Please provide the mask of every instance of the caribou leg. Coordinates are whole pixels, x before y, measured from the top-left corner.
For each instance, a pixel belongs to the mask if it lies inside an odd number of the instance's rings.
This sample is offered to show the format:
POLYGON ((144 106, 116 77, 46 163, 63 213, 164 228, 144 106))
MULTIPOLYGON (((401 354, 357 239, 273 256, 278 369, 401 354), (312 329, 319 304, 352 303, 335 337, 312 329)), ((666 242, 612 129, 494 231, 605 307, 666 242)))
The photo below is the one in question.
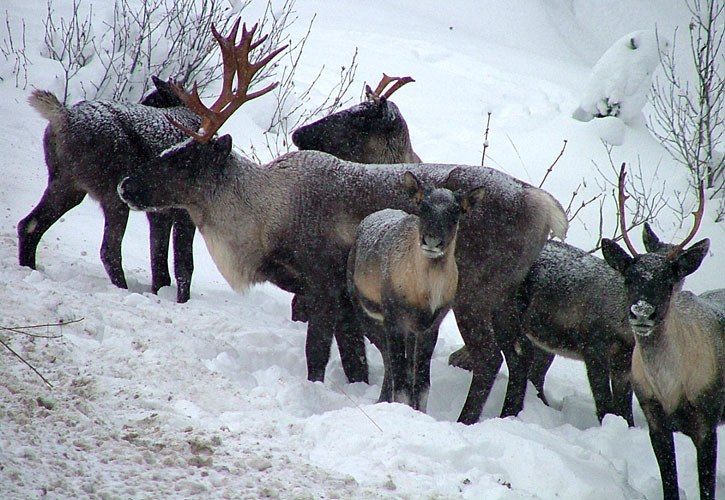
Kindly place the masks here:
POLYGON ((17 227, 19 242, 18 252, 20 265, 36 269, 36 257, 37 247, 43 235, 61 216, 82 202, 86 194, 84 191, 76 189, 56 178, 51 179, 38 205, 23 219, 19 222, 17 227))
POLYGON ((191 281, 194 268, 193 249, 193 245, 196 229, 188 213, 184 210, 178 209, 173 209, 173 241, 174 263, 174 272, 177 284, 177 303, 186 303, 190 298, 190 293, 191 281))
POLYGON ((171 280, 168 265, 168 254, 170 234, 173 222, 170 211, 146 212, 149 225, 150 254, 152 281, 152 292, 157 293, 162 287, 171 285, 171 280))
POLYGON ((104 232, 100 253, 102 262, 111 281, 114 285, 120 288, 128 288, 122 266, 121 246, 129 215, 129 208, 119 198, 117 202, 109 203, 102 203, 102 207, 105 219, 104 232))
POLYGON ((461 335, 470 354, 472 365, 473 375, 467 398, 457 421, 466 424, 472 424, 477 422, 503 361, 500 350, 494 338, 493 329, 490 319, 483 318, 468 307, 454 306, 454 310, 461 335))

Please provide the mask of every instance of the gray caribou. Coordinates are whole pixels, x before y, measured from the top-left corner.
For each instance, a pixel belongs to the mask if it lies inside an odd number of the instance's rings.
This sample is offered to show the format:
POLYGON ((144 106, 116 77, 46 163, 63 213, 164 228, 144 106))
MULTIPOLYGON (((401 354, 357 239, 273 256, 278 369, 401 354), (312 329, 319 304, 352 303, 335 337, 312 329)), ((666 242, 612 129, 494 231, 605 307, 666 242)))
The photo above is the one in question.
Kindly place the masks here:
MULTIPOLYGON (((545 377, 554 353, 585 361, 599 420, 607 413, 621 415, 632 425, 632 392, 629 380, 629 366, 634 340, 622 309, 624 291, 621 277, 602 260, 566 243, 550 241, 544 247, 517 293, 517 315, 499 323, 495 336, 505 355, 509 371, 509 385, 501 416, 516 415, 522 409, 527 377, 535 385, 542 400, 546 401, 543 391, 545 377)), ((397 106, 388 100, 392 93, 406 83, 413 81, 411 77, 390 77, 384 74, 376 89, 366 88, 366 101, 299 128, 292 135, 293 142, 301 149, 324 151, 346 160, 375 164, 420 161, 413 149, 407 125, 397 106), (383 94, 384 89, 391 83, 396 84, 383 94)), ((451 364, 470 369, 471 363, 467 348, 451 354, 451 364)), ((297 295, 293 302, 293 319, 305 320, 303 296, 297 295)))
POLYGON ((709 249, 709 239, 702 239, 685 250, 685 245, 694 237, 703 214, 704 194, 700 186, 700 207, 695 216, 695 225, 687 238, 668 253, 651 252, 638 254, 627 236, 624 209, 624 165, 620 174, 620 224, 630 255, 616 243, 607 239, 602 240, 602 250, 607 263, 623 275, 626 293, 626 308, 635 341, 632 363, 632 382, 638 399, 647 419, 652 447, 659 467, 664 499, 678 499, 679 493, 673 432, 679 430, 691 438, 697 451, 697 457, 700 499, 715 499, 717 450, 717 427, 722 420, 725 407, 725 317, 720 300, 722 291, 702 298, 680 289, 684 278, 697 270, 709 249))

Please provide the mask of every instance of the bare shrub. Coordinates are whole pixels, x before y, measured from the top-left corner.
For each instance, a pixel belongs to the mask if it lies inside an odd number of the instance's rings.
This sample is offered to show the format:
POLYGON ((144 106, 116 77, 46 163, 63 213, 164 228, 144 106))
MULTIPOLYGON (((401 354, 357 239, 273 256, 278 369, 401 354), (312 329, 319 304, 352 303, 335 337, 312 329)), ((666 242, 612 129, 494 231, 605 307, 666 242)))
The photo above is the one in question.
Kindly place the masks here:
MULTIPOLYGON (((626 207, 626 212, 632 215, 627 225, 630 230, 642 226, 645 222, 654 223, 661 211, 665 209, 669 209, 677 213, 680 221, 684 220, 686 212, 679 211, 668 202, 666 181, 659 180, 656 169, 654 175, 644 174, 638 161, 636 166, 628 165, 630 180, 628 188, 630 204, 626 207)), ((616 164, 612 156, 612 145, 602 142, 607 152, 608 163, 607 167, 602 168, 595 161, 594 165, 599 175, 595 180, 601 191, 608 194, 615 207, 619 207, 618 196, 619 173, 621 165, 616 164)), ((604 198, 600 203, 599 231, 596 245, 588 252, 593 253, 601 248, 601 241, 603 236, 617 242, 623 238, 618 224, 614 224, 613 229, 605 229, 604 218, 604 198)), ((619 217, 619 208, 617 208, 617 221, 619 217)))
MULTIPOLYGON (((315 16, 310 21, 304 36, 297 42, 288 41, 290 47, 283 57, 287 62, 282 66, 281 73, 274 76, 281 82, 273 94, 276 101, 274 110, 265 131, 265 145, 268 155, 275 157, 290 150, 291 144, 288 139, 294 130, 315 119, 333 113, 349 102, 350 98, 346 96, 354 80, 357 67, 357 49, 352 56, 350 63, 340 67, 338 81, 320 102, 312 104, 312 92, 325 70, 324 64, 319 70, 311 82, 305 87, 297 88, 295 84, 296 72, 307 41, 311 33, 315 16)), ((279 15, 273 15, 269 2, 263 20, 273 22, 270 33, 281 33, 280 26, 288 27, 298 20, 292 8, 295 0, 286 0, 279 15)), ((246 154, 260 162, 264 162, 252 145, 246 154)), ((272 40, 268 39, 269 46, 278 46, 281 40, 272 40)))
MULTIPOLYGON (((671 51, 661 51, 660 56, 664 72, 664 79, 655 78, 651 100, 654 112, 649 121, 649 127, 675 160, 689 169, 693 186, 697 186, 702 180, 710 191, 710 198, 725 195, 725 158, 723 150, 725 146, 725 73, 723 69, 725 61, 725 3, 717 0, 685 0, 692 17, 689 26, 689 37, 692 68, 683 70, 676 65, 675 52, 677 32, 675 30, 671 51)), ((725 212, 725 203, 721 203, 717 218, 722 219, 725 212)))
POLYGON ((86 66, 94 56, 94 50, 92 24, 93 11, 91 5, 86 12, 81 12, 81 0, 73 0, 72 7, 72 15, 68 18, 55 15, 51 0, 49 0, 47 6, 47 14, 44 24, 45 29, 44 42, 44 49, 40 55, 58 62, 62 69, 63 92, 61 98, 62 102, 66 102, 69 96, 69 84, 82 68, 86 66))
MULTIPOLYGON (((26 90, 28 82, 27 75, 27 70, 29 62, 26 51, 26 28, 25 21, 21 19, 21 27, 19 35, 15 35, 12 28, 8 11, 5 11, 5 35, 0 43, 0 53, 11 66, 10 72, 15 77, 15 86, 26 90)), ((3 76, 0 72, 0 81, 3 81, 3 76)))
MULTIPOLYGON (((137 101, 150 90, 150 75, 156 75, 163 79, 172 78, 184 84, 196 81, 201 91, 215 78, 221 62, 208 35, 212 24, 224 32, 234 15, 230 8, 223 8, 214 0, 143 0, 139 2, 132 0, 115 0, 112 18, 99 28, 91 5, 85 6, 82 0, 73 0, 70 12, 67 16, 59 15, 53 5, 53 0, 48 0, 45 27, 44 47, 42 55, 58 62, 63 70, 63 103, 72 98, 97 99, 102 98, 120 101, 137 101), (81 79, 81 69, 91 66, 100 77, 91 81, 81 79), (81 89, 80 96, 72 96, 71 88, 76 83, 81 89)), ((246 0, 237 9, 240 13, 252 0, 246 0)))
MULTIPOLYGON (((250 5, 251 0, 235 3, 233 7, 219 0, 116 0, 111 18, 98 29, 94 10, 82 0, 74 0, 67 16, 59 15, 53 6, 53 0, 48 0, 43 55, 58 62, 62 68, 63 102, 82 98, 137 102, 150 88, 152 74, 165 80, 171 78, 187 87, 195 81, 202 97, 210 83, 220 76, 221 60, 208 35, 212 24, 221 32, 250 5), (82 78, 88 74, 101 76, 90 80, 82 78)), ((281 81, 274 93, 275 104, 265 130, 265 145, 268 155, 275 157, 290 150, 288 138, 292 131, 307 122, 333 112, 350 101, 346 96, 355 78, 357 50, 349 63, 339 68, 339 81, 318 102, 313 102, 314 90, 325 70, 324 64, 308 85, 300 87, 295 83, 297 68, 314 22, 314 16, 303 37, 297 41, 292 41, 289 34, 294 23, 298 21, 295 9, 295 0, 286 0, 276 7, 268 0, 258 25, 260 30, 269 34, 253 57, 262 57, 270 48, 288 45, 281 61, 270 65, 253 78, 252 87, 269 78, 281 81)), ((253 145, 247 154, 261 161, 253 145)))

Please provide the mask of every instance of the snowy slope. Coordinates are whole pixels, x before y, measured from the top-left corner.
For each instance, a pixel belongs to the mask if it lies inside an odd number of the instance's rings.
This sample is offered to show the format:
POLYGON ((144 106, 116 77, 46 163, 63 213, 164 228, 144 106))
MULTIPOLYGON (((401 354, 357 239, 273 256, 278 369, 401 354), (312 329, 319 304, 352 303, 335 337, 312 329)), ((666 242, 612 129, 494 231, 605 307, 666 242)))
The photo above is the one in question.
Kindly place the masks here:
MULTIPOLYGON (((531 393, 519 418, 497 419, 507 380, 502 370, 479 423, 468 427, 455 423, 469 385, 470 374, 447 366, 447 356, 462 344, 452 317, 445 321, 434 357, 427 416, 397 404, 375 404, 383 371, 379 353, 370 346, 371 385, 347 384, 335 348, 324 384, 307 382, 304 355, 305 325, 289 321, 290 296, 270 285, 256 287, 243 297, 234 293, 216 271, 199 236, 195 248, 196 267, 190 303, 177 305, 173 287, 150 295, 147 225, 143 214, 133 214, 124 242, 124 266, 131 290, 118 290, 110 284, 98 257, 103 220, 97 205, 87 199, 45 234, 38 251, 39 271, 18 267, 16 225, 38 201, 47 181, 42 150, 43 120, 25 104, 30 88, 18 88, 1 65, 0 177, 0 326, 7 327, 84 319, 61 329, 43 328, 34 333, 63 334, 60 339, 34 338, 2 330, 0 337, 35 365, 55 386, 50 390, 25 366, 3 351, 0 367, 0 498, 151 498, 200 496, 215 498, 580 498, 599 499, 660 498, 659 477, 641 411, 636 410, 637 427, 629 429, 623 419, 608 417, 600 427, 581 363, 557 359, 547 379, 548 408, 531 393)), ((537 185, 567 139, 567 149, 544 186, 565 204, 579 186, 578 203, 603 191, 600 171, 615 179, 601 136, 608 131, 596 120, 584 123, 571 119, 596 61, 620 36, 639 29, 669 29, 688 21, 680 1, 532 1, 513 8, 504 0, 401 1, 386 2, 299 0, 295 36, 302 36, 313 13, 318 13, 297 75, 301 85, 313 79, 322 63, 330 69, 320 81, 320 95, 336 82, 338 66, 348 63, 356 46, 360 52, 355 91, 382 74, 411 75, 417 80, 393 96, 409 124, 416 152, 426 161, 479 164, 487 112, 493 113, 486 163, 537 185)), ((662 185, 671 200, 688 186, 686 176, 644 127, 643 118, 624 126, 623 143, 611 151, 611 163, 637 165, 656 189, 662 185)), ((13 24, 26 19, 30 84, 57 91, 57 66, 40 56, 46 5, 9 0, 8 15, 13 24)), ((685 286, 697 292, 724 287, 725 231, 708 212, 698 235, 712 239, 710 256, 685 286)), ((273 100, 263 98, 244 107, 224 127, 238 145, 264 151, 263 127, 273 100)), ((597 242, 599 207, 594 203, 573 222, 568 241, 587 250, 597 242)), ((686 437, 677 436, 680 485, 690 499, 698 497, 694 448, 686 437)), ((657 221, 661 238, 675 240, 685 234, 672 210, 664 209, 657 221)), ((615 227, 614 208, 609 197, 604 206, 606 235, 615 227)), ((725 460, 718 467, 719 494, 725 497, 725 460)), ((108 12, 99 6, 93 10, 101 17, 108 12)))

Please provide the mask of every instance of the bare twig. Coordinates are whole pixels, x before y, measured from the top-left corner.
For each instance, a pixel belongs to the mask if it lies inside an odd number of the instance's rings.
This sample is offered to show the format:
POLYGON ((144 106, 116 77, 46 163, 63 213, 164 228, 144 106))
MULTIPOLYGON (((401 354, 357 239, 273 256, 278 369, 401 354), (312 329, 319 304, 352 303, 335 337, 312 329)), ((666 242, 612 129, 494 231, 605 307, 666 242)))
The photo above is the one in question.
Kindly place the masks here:
POLYGON ((351 401, 356 408, 369 420, 373 423, 373 424, 380 432, 384 432, 382 428, 372 419, 369 414, 362 409, 362 407, 349 396, 344 389, 337 384, 333 381, 331 381, 332 385, 342 393, 347 399, 351 401))
MULTIPOLYGON (((653 222, 664 208, 669 207, 668 199, 665 195, 666 191, 666 181, 659 182, 657 174, 659 165, 652 174, 644 175, 639 164, 634 168, 629 164, 630 183, 627 187, 628 194, 626 198, 631 198, 635 205, 629 209, 632 216, 629 222, 630 231, 642 225, 646 222, 653 222)), ((620 167, 616 165, 612 155, 613 149, 611 145, 601 142, 606 149, 609 166, 609 171, 605 172, 595 161, 593 163, 599 175, 595 179, 602 193, 608 192, 615 207, 619 206, 618 190, 620 167)), ((599 233, 597 243, 590 253, 599 249, 601 245, 601 238, 605 236, 603 204, 600 208, 599 233)), ((622 240, 619 222, 613 226, 612 232, 607 237, 615 241, 622 240)), ((621 214, 618 210, 617 217, 621 214)))
POLYGON ((490 128, 491 112, 488 112, 487 115, 486 127, 484 135, 483 148, 481 162, 481 166, 484 166, 486 153, 487 149, 489 145, 489 132, 490 128))
MULTIPOLYGON (((58 327, 62 328, 63 326, 83 321, 83 318, 66 321, 61 321, 54 323, 7 327, 0 326, 0 331, 7 331, 36 338, 58 338, 62 335, 50 336, 33 334, 23 331, 26 329, 33 329, 58 327)), ((9 346, 4 340, 0 339, 0 344, 19 360, 33 371, 49 388, 53 388, 53 385, 29 362, 9 346)))
POLYGON ((41 379, 49 388, 53 388, 53 386, 36 368, 16 352, 6 343, 0 338, 0 344, 5 347, 8 351, 28 367, 41 378, 41 379))
POLYGON ((54 335, 44 335, 32 334, 23 330, 46 328, 61 327, 83 321, 85 318, 80 318, 68 321, 61 321, 54 323, 50 323, 34 325, 27 325, 16 327, 8 327, 0 326, 0 331, 7 331, 36 338, 60 338, 62 334, 54 335))
POLYGON ((564 138, 562 148, 557 156, 551 165, 550 165, 541 181, 538 187, 541 188, 545 182, 547 178, 563 155, 565 151, 568 141, 564 138))
MULTIPOLYGON (((10 21, 9 11, 5 11, 5 29, 7 33, 7 37, 3 39, 0 45, 0 53, 4 56, 7 61, 13 60, 13 69, 12 71, 15 76, 15 87, 25 89, 28 83, 27 76, 27 69, 30 62, 27 56, 26 49, 26 26, 24 18, 21 20, 22 24, 20 40, 16 43, 10 21)), ((0 74, 0 81, 4 78, 0 74)))
POLYGON ((594 196, 588 200, 582 201, 573 213, 571 213, 571 209, 573 202, 575 198, 578 194, 578 190, 572 193, 572 197, 568 206, 566 210, 568 221, 570 222, 577 218, 578 214, 586 207, 602 197, 602 193, 598 194, 594 196))

